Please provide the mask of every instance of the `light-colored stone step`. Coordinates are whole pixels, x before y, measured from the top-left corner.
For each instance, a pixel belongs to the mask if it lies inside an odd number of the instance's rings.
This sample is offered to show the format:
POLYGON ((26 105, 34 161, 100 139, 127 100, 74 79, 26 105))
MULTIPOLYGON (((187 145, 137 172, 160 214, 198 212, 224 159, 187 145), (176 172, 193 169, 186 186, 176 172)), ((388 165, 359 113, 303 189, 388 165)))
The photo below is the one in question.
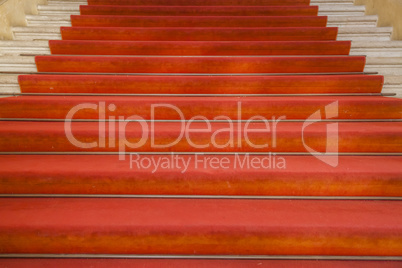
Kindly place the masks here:
POLYGON ((28 47, 16 47, 12 48, 0 48, 0 52, 2 52, 4 56, 5 55, 16 55, 29 54, 42 55, 46 55, 50 54, 50 49, 48 48, 28 47))
POLYGON ((376 71, 383 75, 390 76, 402 76, 402 57, 367 57, 365 71, 376 71))
MULTIPOLYGON (((38 11, 40 12, 44 11, 55 12, 66 12, 65 15, 71 14, 71 12, 79 12, 79 5, 71 5, 67 6, 63 5, 38 5, 38 11)), ((51 13, 49 14, 53 14, 55 13, 51 13)))
MULTIPOLYGON (((9 85, 11 86, 2 86, 0 83, 0 93, 5 94, 5 93, 8 94, 20 93, 21 91, 20 92, 20 88, 17 84, 17 86, 9 85)), ((10 96, 4 95, 0 95, 0 98, 4 97, 8 97, 10 96)))
POLYGON ((379 49, 363 49, 359 50, 355 49, 352 48, 350 54, 351 55, 365 55, 369 57, 402 57, 402 49, 389 50, 379 49))
POLYGON ((378 16, 374 15, 370 16, 329 16, 327 26, 346 27, 360 27, 358 26, 366 27, 370 26, 375 27, 377 26, 378 16))
POLYGON ((70 15, 60 15, 54 14, 56 15, 27 15, 26 18, 29 22, 29 20, 34 21, 44 21, 49 22, 66 21, 70 21, 70 15))
POLYGON ((402 57, 368 57, 366 61, 366 64, 369 65, 381 65, 398 66, 402 66, 402 57))
POLYGON ((367 65, 365 68, 365 72, 377 72, 381 75, 389 75, 393 76, 402 75, 402 65, 391 66, 387 65, 367 65))
POLYGON ((384 80, 384 84, 389 85, 402 85, 402 76, 386 76, 384 80))
MULTIPOLYGON (((10 74, 0 74, 0 93, 16 93, 20 92, 20 88, 18 82, 18 75, 16 74, 8 75, 10 74)), ((1 98, 1 94, 0 96, 1 98)))
POLYGON ((46 33, 50 34, 51 33, 60 33, 60 27, 56 26, 49 26, 47 27, 13 27, 12 29, 14 33, 31 33, 35 34, 40 33, 46 33))
POLYGON ((12 29, 14 33, 15 39, 16 40, 27 40, 25 41, 31 40, 29 41, 36 40, 59 40, 61 39, 60 28, 59 26, 37 27, 31 26, 33 27, 13 27, 12 29))
POLYGON ((48 47, 48 45, 49 45, 47 41, 24 41, 24 42, 13 40, 1 40, 0 43, 0 48, 4 48, 23 47, 48 47))
MULTIPOLYGON (((329 3, 335 4, 339 4, 352 3, 355 1, 353 0, 311 0, 310 3, 313 4, 331 4, 329 3)), ((49 0, 49 2, 52 1, 53 3, 53 0, 49 0)))
POLYGON ((395 98, 402 98, 402 94, 401 85, 396 86, 390 85, 384 85, 383 90, 382 88, 382 93, 392 93, 397 95, 391 97, 395 98))
POLYGON ((369 42, 353 41, 350 55, 366 55, 370 57, 402 57, 402 41, 377 41, 369 42))
POLYGON ((40 27, 55 26, 59 27, 64 26, 71 26, 71 22, 70 15, 65 15, 56 14, 52 15, 48 15, 46 16, 38 15, 27 15, 26 17, 28 26, 38 26, 40 27))
POLYGON ((0 64, 17 64, 15 65, 22 64, 35 64, 35 60, 34 57, 30 56, 2 56, 4 57, 0 57, 0 64))
POLYGON ((36 72, 37 70, 34 57, 12 56, 2 56, 4 57, 0 57, 0 72, 36 72))
POLYGON ((27 72, 37 72, 37 69, 35 65, 21 65, 15 64, 17 65, 7 64, 0 64, 0 72, 22 72, 20 73, 27 72))
POLYGON ((0 41, 0 51, 3 55, 26 54, 50 54, 50 51, 49 46, 47 41, 17 41, 13 40, 15 41, 0 41))
POLYGON ((0 74, 0 84, 3 85, 13 85, 18 84, 18 75, 12 75, 4 74, 0 74))
POLYGON ((402 49, 402 41, 394 41, 384 42, 380 41, 372 42, 361 42, 357 41, 352 43, 352 48, 355 49, 372 49, 372 48, 388 50, 389 49, 402 49))
POLYGON ((48 0, 48 5, 65 5, 86 5, 87 3, 87 1, 83 0, 48 0))
POLYGON ((39 10, 39 15, 57 15, 55 14, 62 15, 80 15, 80 12, 78 11, 53 11, 41 10, 40 12, 39 10))
POLYGON ((57 34, 39 33, 31 33, 33 34, 27 33, 17 33, 19 34, 15 34, 15 40, 19 40, 24 41, 24 40, 28 41, 33 40, 61 40, 61 34, 57 34))
POLYGON ((33 26, 42 27, 46 27, 50 25, 51 25, 59 27, 69 27, 71 26, 71 22, 66 22, 68 21, 62 22, 51 22, 33 21, 28 21, 27 24, 30 27, 35 27, 33 26))
POLYGON ((36 72, 37 70, 35 62, 35 58, 31 56, 2 56, 4 57, 0 57, 0 72, 36 72))
POLYGON ((338 40, 347 40, 367 42, 390 41, 392 31, 392 27, 340 27, 338 30, 338 40))

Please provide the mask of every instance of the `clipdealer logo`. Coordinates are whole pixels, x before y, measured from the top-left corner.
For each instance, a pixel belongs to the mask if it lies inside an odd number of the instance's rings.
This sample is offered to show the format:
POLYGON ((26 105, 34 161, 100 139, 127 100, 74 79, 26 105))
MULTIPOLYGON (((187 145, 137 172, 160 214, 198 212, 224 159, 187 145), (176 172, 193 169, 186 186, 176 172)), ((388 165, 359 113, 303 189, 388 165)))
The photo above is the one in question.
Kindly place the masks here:
POLYGON ((190 170, 227 170, 246 169, 250 170, 273 169, 286 169, 286 161, 284 157, 274 155, 270 153, 266 155, 259 155, 241 154, 237 153, 233 155, 208 155, 200 153, 197 153, 193 155, 181 155, 172 153, 167 155, 144 155, 136 153, 131 153, 129 161, 131 169, 147 171, 154 173, 161 172, 165 170, 174 170, 183 173, 185 173, 190 170))
MULTIPOLYGON (((286 116, 275 117, 268 119, 258 114, 246 120, 242 120, 241 101, 237 105, 237 119, 232 119, 224 115, 217 116, 211 120, 202 115, 197 115, 187 120, 179 108, 171 104, 165 103, 152 104, 150 108, 150 119, 146 120, 142 116, 134 115, 127 117, 106 116, 107 112, 114 112, 117 107, 113 104, 108 105, 104 102, 97 103, 83 103, 75 106, 67 114, 64 125, 66 137, 72 145, 82 149, 103 148, 113 149, 119 153, 119 159, 124 160, 126 156, 126 150, 130 148, 130 152, 139 152, 141 147, 146 146, 156 151, 161 149, 172 148, 183 140, 196 151, 201 151, 206 148, 224 149, 229 148, 241 148, 242 144, 258 151, 265 148, 268 153, 268 147, 276 148, 278 135, 277 130, 279 123, 286 119, 286 116), (176 120, 179 124, 180 131, 175 139, 163 144, 157 143, 155 118, 159 118, 155 114, 158 108, 171 109, 176 112, 180 120, 176 120), (98 132, 98 141, 87 141, 76 138, 73 132, 73 118, 79 111, 88 109, 98 111, 98 132), (129 124, 137 124, 135 128, 139 131, 135 141, 129 139, 126 129, 129 124), (210 134, 210 140, 201 144, 190 134, 203 133, 210 134), (262 133, 266 138, 264 143, 254 141, 249 137, 254 133, 262 133), (227 128, 213 129, 213 124, 216 120, 227 123, 227 128), (228 138, 226 142, 218 141, 217 136, 225 132, 228 138), (259 128, 252 127, 254 122, 259 122, 259 128), (193 125, 202 121, 202 127, 193 125)), ((306 151, 321 161, 333 167, 338 166, 338 122, 326 123, 326 149, 324 153, 315 150, 306 143, 306 129, 313 124, 321 122, 325 119, 333 119, 338 117, 338 101, 325 105, 324 116, 321 116, 321 108, 313 113, 303 122, 301 132, 301 140, 306 151)))
POLYGON ((325 106, 324 112, 325 116, 323 119, 321 116, 321 110, 318 110, 308 117, 304 123, 302 129, 302 138, 303 144, 307 151, 315 157, 321 161, 333 167, 337 167, 339 163, 339 126, 338 122, 331 123, 326 125, 326 151, 322 153, 315 150, 306 144, 304 137, 305 133, 305 129, 309 126, 315 123, 320 122, 325 119, 333 119, 338 117, 338 110, 339 112, 338 104, 338 100, 325 106))

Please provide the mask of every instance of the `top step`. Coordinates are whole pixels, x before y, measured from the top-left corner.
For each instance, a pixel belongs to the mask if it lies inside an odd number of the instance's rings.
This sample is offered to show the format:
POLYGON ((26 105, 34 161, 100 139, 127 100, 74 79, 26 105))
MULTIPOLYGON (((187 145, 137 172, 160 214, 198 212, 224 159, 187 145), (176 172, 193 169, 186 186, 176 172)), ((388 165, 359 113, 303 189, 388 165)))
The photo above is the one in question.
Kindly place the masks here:
POLYGON ((186 0, 88 0, 88 5, 124 5, 147 6, 280 6, 309 5, 311 0, 222 0, 218 1, 214 0, 194 0, 190 1, 186 0))
POLYGON ((171 15, 184 16, 200 16, 209 15, 215 16, 219 15, 234 16, 314 16, 318 14, 318 6, 280 6, 276 7, 248 6, 206 6, 202 7, 192 6, 122 6, 117 5, 113 6, 93 5, 91 6, 80 6, 81 15, 123 15, 146 16, 150 16, 154 15, 161 16, 171 15))

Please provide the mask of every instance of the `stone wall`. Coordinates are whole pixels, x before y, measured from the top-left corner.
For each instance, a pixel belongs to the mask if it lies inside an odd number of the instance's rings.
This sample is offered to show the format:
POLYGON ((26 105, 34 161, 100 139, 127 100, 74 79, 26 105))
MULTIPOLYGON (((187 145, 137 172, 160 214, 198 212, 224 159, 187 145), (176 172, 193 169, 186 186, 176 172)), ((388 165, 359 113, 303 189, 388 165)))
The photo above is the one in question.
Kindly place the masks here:
POLYGON ((25 15, 30 14, 38 14, 37 7, 38 4, 46 4, 48 0, 4 0, 0 2, 0 40, 9 40, 13 39, 13 34, 11 30, 11 26, 27 26, 25 15))
POLYGON ((397 40, 402 40, 402 0, 355 0, 355 5, 366 5, 366 15, 373 15, 377 14, 379 17, 378 26, 387 27, 393 26, 393 30, 392 39, 397 40))

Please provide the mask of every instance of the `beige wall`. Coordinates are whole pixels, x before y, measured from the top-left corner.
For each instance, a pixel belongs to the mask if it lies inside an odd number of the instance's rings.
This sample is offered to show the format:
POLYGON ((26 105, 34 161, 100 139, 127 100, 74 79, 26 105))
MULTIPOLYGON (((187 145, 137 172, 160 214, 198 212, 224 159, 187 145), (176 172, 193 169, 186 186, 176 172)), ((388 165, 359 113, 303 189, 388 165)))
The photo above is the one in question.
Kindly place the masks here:
POLYGON ((379 18, 378 26, 387 27, 393 26, 393 32, 392 39, 397 40, 402 40, 402 0, 355 0, 355 5, 366 5, 366 14, 371 15, 378 14, 379 18))
POLYGON ((0 39, 4 40, 5 39, 13 39, 13 35, 11 31, 11 26, 26 26, 26 22, 25 15, 28 14, 38 14, 37 7, 38 4, 46 4, 48 0, 0 0, 0 39))

